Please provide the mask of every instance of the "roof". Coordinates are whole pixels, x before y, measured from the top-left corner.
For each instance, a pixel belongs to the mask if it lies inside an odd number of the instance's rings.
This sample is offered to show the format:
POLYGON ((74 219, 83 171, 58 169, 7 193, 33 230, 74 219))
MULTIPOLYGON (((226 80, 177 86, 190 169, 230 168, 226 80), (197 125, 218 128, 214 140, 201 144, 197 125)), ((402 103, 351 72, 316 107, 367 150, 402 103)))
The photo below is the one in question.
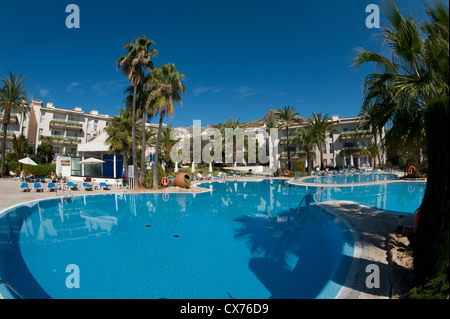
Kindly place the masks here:
POLYGON ((94 139, 87 143, 79 144, 78 147, 77 151, 80 152, 108 152, 110 151, 109 144, 106 143, 106 139, 108 138, 108 135, 106 131, 103 131, 101 134, 94 139))

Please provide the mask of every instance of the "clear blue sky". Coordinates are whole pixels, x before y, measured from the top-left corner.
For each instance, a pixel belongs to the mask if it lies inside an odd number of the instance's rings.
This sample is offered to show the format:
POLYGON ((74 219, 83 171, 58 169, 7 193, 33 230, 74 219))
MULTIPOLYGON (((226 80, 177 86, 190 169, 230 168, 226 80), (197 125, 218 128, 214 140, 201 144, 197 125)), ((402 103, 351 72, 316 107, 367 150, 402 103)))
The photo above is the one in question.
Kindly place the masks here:
MULTIPOLYGON (((360 110, 363 80, 372 69, 367 67, 356 71, 350 67, 355 48, 360 46, 380 52, 380 43, 375 35, 381 33, 380 29, 368 29, 365 25, 367 4, 381 5, 380 0, 313 1, 291 0, 226 1, 206 0, 138 1, 28 0, 2 2, 0 10, 0 78, 9 72, 26 75, 29 95, 62 108, 82 107, 84 111, 98 110, 101 114, 118 115, 118 107, 123 107, 123 91, 129 83, 116 69, 115 60, 126 52, 122 47, 124 43, 143 35, 154 41, 159 54, 153 61, 157 65, 173 62, 181 73, 185 73, 187 93, 183 97, 183 107, 176 105, 175 117, 166 121, 177 126, 191 126, 194 119, 202 120, 202 125, 222 123, 230 117, 237 118, 244 122, 262 118, 271 108, 279 108, 287 105, 294 106, 301 116, 308 117, 313 112, 321 112, 343 117, 356 116, 360 110), (71 3, 78 4, 81 14, 80 29, 66 29, 66 6, 71 3)), ((410 12, 423 21, 425 5, 419 0, 396 0, 397 5, 406 15, 410 12)), ((381 13, 381 27, 387 26, 387 19, 381 13)))

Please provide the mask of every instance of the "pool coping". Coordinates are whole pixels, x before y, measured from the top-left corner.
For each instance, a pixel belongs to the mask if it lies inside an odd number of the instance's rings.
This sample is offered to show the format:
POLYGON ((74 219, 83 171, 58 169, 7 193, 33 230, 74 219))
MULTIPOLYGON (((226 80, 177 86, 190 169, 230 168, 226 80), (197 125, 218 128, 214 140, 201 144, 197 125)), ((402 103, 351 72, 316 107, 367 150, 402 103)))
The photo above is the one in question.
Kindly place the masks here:
MULTIPOLYGON (((389 173, 392 174, 397 175, 397 178, 378 181, 365 182, 359 183, 346 183, 334 184, 328 183, 311 183, 303 182, 304 178, 305 179, 311 178, 315 176, 303 176, 299 178, 301 179, 296 180, 293 178, 287 179, 289 184, 305 186, 316 187, 347 187, 364 186, 377 185, 387 183, 403 182, 407 182, 426 183, 427 181, 426 179, 422 180, 408 180, 400 179, 399 174, 395 173, 389 173)), ((337 175, 337 176, 342 176, 346 174, 337 175)), ((373 173, 376 174, 381 174, 379 173, 373 173)))

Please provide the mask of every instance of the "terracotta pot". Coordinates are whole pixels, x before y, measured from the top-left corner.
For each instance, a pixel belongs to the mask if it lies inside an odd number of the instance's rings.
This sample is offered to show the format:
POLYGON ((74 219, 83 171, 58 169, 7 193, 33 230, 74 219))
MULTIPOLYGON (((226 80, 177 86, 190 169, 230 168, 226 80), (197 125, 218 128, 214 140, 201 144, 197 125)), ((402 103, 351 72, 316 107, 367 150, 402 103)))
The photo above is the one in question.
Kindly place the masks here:
POLYGON ((186 188, 186 183, 185 179, 190 179, 190 176, 188 174, 184 173, 181 173, 176 176, 174 181, 174 185, 182 188, 186 188))

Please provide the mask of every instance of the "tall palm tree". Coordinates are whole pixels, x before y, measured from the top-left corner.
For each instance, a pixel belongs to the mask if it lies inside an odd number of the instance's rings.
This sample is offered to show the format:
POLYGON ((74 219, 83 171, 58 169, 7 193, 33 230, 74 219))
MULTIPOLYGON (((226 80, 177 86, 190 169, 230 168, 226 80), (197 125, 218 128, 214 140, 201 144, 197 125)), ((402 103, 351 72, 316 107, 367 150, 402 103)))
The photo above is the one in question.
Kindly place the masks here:
POLYGON ((447 292, 443 295, 448 296, 449 238, 450 184, 450 176, 448 166, 450 159, 450 140, 444 128, 450 125, 448 104, 449 82, 449 17, 448 8, 442 2, 436 2, 426 10, 430 21, 423 24, 421 28, 413 17, 404 18, 392 0, 383 10, 392 27, 384 29, 381 38, 388 49, 388 55, 384 56, 366 49, 358 49, 358 53, 353 62, 353 66, 358 67, 369 63, 375 65, 377 72, 368 75, 365 80, 363 107, 370 105, 376 109, 372 124, 382 128, 390 121, 392 125, 385 137, 386 145, 413 145, 421 140, 426 141, 428 156, 428 181, 420 212, 414 243, 414 267, 416 278, 420 284, 429 281, 440 282, 447 287, 447 292))
POLYGON ((160 112, 159 123, 155 151, 155 157, 153 169, 153 188, 158 189, 159 188, 157 179, 158 155, 160 151, 160 147, 161 135, 163 120, 165 116, 171 116, 175 113, 173 102, 178 102, 182 107, 182 101, 181 94, 186 91, 185 85, 180 82, 185 79, 185 75, 178 72, 174 63, 169 63, 155 68, 151 73, 152 78, 146 85, 152 88, 148 101, 147 102, 149 106, 152 102, 154 104, 154 108, 160 112))
POLYGON ((155 111, 153 108, 153 103, 147 104, 147 102, 150 92, 150 88, 146 85, 151 79, 151 74, 145 74, 143 77, 141 82, 137 85, 136 92, 136 97, 134 98, 134 86, 129 86, 124 92, 124 94, 128 94, 124 100, 124 102, 127 107, 131 112, 133 100, 135 98, 136 106, 136 114, 141 116, 141 165, 139 177, 139 185, 142 185, 143 181, 145 177, 146 149, 147 139, 146 118, 151 119, 155 115, 155 111))
POLYGON ((320 154, 320 165, 322 171, 324 169, 323 160, 323 148, 325 144, 326 136, 326 132, 330 132, 334 133, 338 131, 333 127, 335 126, 328 114, 322 115, 322 112, 312 113, 311 118, 308 119, 308 122, 314 131, 315 130, 317 133, 317 142, 316 144, 319 150, 320 154))
POLYGON ((124 110, 119 108, 119 115, 112 117, 111 122, 105 129, 108 135, 106 143, 110 145, 110 150, 118 153, 122 154, 123 160, 123 170, 128 177, 128 155, 131 150, 131 146, 133 142, 131 135, 131 110, 124 110))
POLYGON ((135 39, 130 42, 126 42, 123 47, 129 52, 121 57, 117 60, 117 68, 121 70, 124 76, 128 77, 133 87, 133 95, 131 115, 132 127, 132 154, 134 170, 134 181, 138 181, 137 168, 136 132, 136 104, 137 88, 144 75, 144 71, 146 70, 150 71, 154 69, 153 63, 150 58, 158 53, 156 49, 149 50, 154 41, 148 39, 143 35, 136 39, 135 39))
POLYGON ((1 81, 3 82, 3 86, 0 90, 0 107, 2 110, 3 120, 2 122, 3 126, 2 149, 2 162, 1 167, 0 176, 3 177, 5 164, 6 154, 6 148, 7 128, 10 123, 11 117, 11 113, 13 110, 17 110, 23 114, 29 109, 27 107, 29 104, 27 92, 24 90, 27 86, 23 83, 28 79, 20 74, 18 77, 14 76, 10 71, 9 76, 5 76, 1 81))
POLYGON ((278 109, 278 113, 276 113, 282 125, 282 127, 286 129, 286 135, 287 155, 288 169, 291 169, 290 156, 290 136, 289 138, 290 129, 293 125, 297 124, 301 124, 301 119, 300 121, 299 115, 295 110, 295 108, 290 106, 285 106, 282 108, 278 109))
MULTIPOLYGON (((240 118, 234 119, 230 117, 229 118, 229 119, 225 121, 224 126, 224 128, 228 128, 233 130, 233 131, 239 128, 242 128, 242 124, 239 121, 240 118)), ((232 140, 233 146, 233 165, 235 166, 237 165, 236 160, 237 162, 237 156, 236 151, 237 153, 237 146, 236 137, 237 136, 233 135, 233 142, 232 140)))
POLYGON ((299 127, 294 131, 294 135, 293 139, 295 143, 299 144, 304 146, 306 152, 307 168, 307 175, 311 175, 311 166, 310 168, 312 147, 318 143, 318 139, 320 139, 320 133, 311 126, 304 127, 299 127))

